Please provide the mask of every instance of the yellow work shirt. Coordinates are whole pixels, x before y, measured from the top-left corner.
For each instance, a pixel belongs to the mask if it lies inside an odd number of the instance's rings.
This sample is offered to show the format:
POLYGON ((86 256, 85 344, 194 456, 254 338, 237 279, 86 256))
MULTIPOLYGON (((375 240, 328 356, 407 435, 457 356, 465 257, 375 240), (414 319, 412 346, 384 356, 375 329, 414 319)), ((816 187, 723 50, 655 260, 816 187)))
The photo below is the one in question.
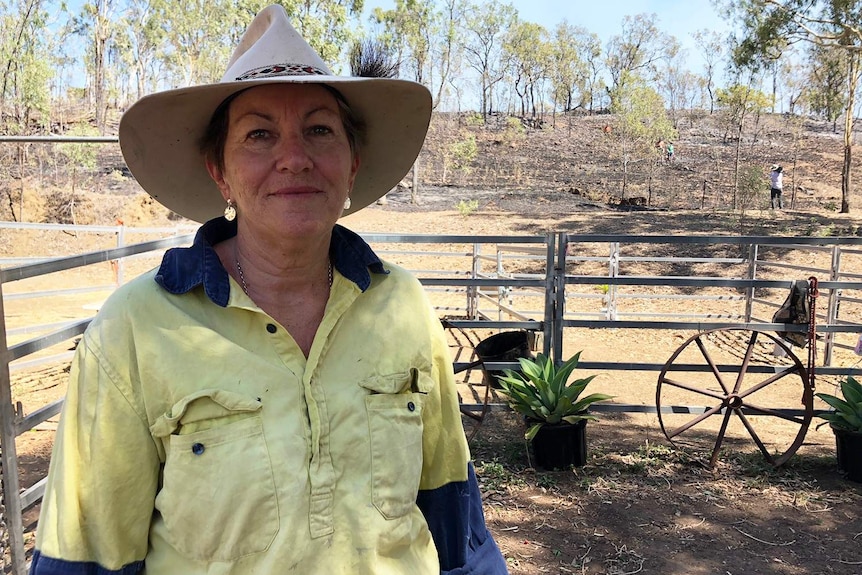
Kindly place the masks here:
POLYGON ((399 267, 381 262, 358 236, 336 225, 331 256, 337 270, 325 312, 307 359, 285 329, 252 302, 224 270, 211 246, 235 233, 235 226, 220 219, 204 224, 193 246, 168 251, 160 268, 133 280, 113 293, 85 333, 76 351, 41 512, 31 573, 144 573, 162 575, 370 574, 505 573, 505 562, 485 526, 461 421, 446 338, 419 282, 399 267))

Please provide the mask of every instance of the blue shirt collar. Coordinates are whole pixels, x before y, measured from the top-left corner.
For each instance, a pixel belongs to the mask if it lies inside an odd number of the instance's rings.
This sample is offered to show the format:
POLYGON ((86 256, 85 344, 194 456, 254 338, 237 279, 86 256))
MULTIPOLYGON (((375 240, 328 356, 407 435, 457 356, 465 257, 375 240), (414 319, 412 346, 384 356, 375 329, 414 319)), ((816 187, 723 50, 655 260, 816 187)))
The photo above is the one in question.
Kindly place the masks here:
MULTIPOLYGON (((183 294, 201 285, 209 298, 218 305, 226 308, 229 298, 230 286, 228 273, 222 265, 213 247, 217 243, 235 236, 237 232, 237 222, 229 222, 220 216, 205 223, 197 232, 193 244, 189 247, 168 249, 154 279, 158 284, 172 294, 183 294)), ((381 261, 368 244, 357 234, 337 224, 333 229, 331 238, 330 255, 333 265, 342 275, 354 283, 364 292, 371 284, 371 273, 388 274, 381 261)))

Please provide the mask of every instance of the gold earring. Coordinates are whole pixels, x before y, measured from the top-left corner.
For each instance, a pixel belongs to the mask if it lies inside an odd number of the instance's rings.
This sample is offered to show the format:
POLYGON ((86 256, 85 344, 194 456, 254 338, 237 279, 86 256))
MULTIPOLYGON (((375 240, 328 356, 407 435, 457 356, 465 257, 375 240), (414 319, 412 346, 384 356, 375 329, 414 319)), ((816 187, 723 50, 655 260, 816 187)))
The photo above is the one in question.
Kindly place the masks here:
POLYGON ((230 222, 236 219, 237 214, 235 206, 232 200, 228 198, 226 207, 224 210, 224 218, 230 222))
POLYGON ((345 199, 344 203, 343 208, 345 211, 350 209, 350 208, 352 204, 351 199, 349 196, 345 199))

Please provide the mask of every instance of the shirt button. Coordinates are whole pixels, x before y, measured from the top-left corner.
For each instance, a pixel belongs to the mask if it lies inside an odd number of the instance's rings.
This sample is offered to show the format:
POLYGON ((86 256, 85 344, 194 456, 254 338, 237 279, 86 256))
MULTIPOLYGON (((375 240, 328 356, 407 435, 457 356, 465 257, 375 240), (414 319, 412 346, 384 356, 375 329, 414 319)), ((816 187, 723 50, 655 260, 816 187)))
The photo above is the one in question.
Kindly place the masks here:
POLYGON ((201 455, 205 450, 205 446, 201 443, 194 443, 191 448, 193 453, 196 455, 201 455))
POLYGON ((277 328, 274 324, 270 323, 268 323, 266 327, 266 330, 271 334, 272 334, 276 333, 277 329, 277 328))
POLYGON ((415 411, 415 405, 412 401, 407 403, 407 409, 411 412, 415 411))

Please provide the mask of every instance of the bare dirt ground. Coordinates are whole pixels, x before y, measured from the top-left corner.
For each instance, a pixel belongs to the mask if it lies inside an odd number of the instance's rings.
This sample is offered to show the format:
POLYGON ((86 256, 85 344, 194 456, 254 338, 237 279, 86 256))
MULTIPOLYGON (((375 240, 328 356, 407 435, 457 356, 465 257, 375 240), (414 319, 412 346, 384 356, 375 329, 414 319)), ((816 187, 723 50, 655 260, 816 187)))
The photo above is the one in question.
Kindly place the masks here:
MULTIPOLYGON (((653 413, 604 413, 588 426, 589 460, 585 467, 552 473, 531 468, 520 420, 510 411, 491 411, 481 423, 470 444, 485 497, 485 515, 514 575, 579 574, 862 574, 862 486, 842 479, 835 466, 832 432, 812 426, 797 454, 781 469, 768 467, 752 443, 733 438, 713 470, 667 442, 653 413)), ((713 118, 681 118, 676 163, 642 166, 632 172, 622 193, 619 161, 603 129, 610 117, 548 119, 543 129, 518 131, 501 119, 492 129, 477 128, 454 116, 435 119, 427 147, 420 159, 420 188, 414 195, 406 184, 389 193, 386 204, 372 206, 343 221, 356 231, 474 235, 539 234, 549 231, 591 233, 733 235, 858 235, 860 219, 835 213, 840 201, 840 140, 827 126, 810 120, 797 138, 790 124, 778 116, 764 123, 758 141, 745 143, 742 159, 766 167, 776 161, 795 166, 786 177, 786 201, 795 200, 795 208, 775 213, 767 209, 768 189, 750 201, 745 210, 730 210, 733 143, 722 143, 720 123, 713 118), (467 170, 454 168, 446 146, 471 134, 477 139, 478 155, 467 170), (647 205, 620 206, 622 198, 645 197, 647 205)), ((584 350, 583 359, 597 361, 620 352, 663 362, 681 342, 681 334, 647 335, 634 330, 572 330, 566 336, 566 349, 584 350)), ((134 192, 129 182, 113 176, 79 206, 79 219, 91 223, 164 224, 167 216, 134 192)), ((74 295, 56 308, 7 302, 7 328, 87 316, 103 294, 74 295)), ((12 384, 27 413, 64 392, 63 366, 16 374, 12 384)), ((96 250, 95 241, 34 235, 16 240, 0 235, 0 251, 4 256, 49 255, 96 250)), ((49 422, 18 438, 23 486, 31 484, 47 466, 54 423, 49 422)), ((609 389, 627 403, 655 404, 655 373, 630 373, 597 377, 595 391, 609 389)), ((106 263, 60 281, 73 285, 110 283, 112 271, 106 263)), ((465 398, 478 394, 474 372, 462 391, 465 398)), ((32 201, 26 211, 36 214, 46 202, 32 201)), ((101 158, 110 166, 119 162, 115 151, 101 158)), ((48 289, 36 281, 19 289, 48 289)), ((29 524, 36 520, 36 508, 27 513, 29 524)), ((0 218, 11 220, 4 204, 0 218)))

